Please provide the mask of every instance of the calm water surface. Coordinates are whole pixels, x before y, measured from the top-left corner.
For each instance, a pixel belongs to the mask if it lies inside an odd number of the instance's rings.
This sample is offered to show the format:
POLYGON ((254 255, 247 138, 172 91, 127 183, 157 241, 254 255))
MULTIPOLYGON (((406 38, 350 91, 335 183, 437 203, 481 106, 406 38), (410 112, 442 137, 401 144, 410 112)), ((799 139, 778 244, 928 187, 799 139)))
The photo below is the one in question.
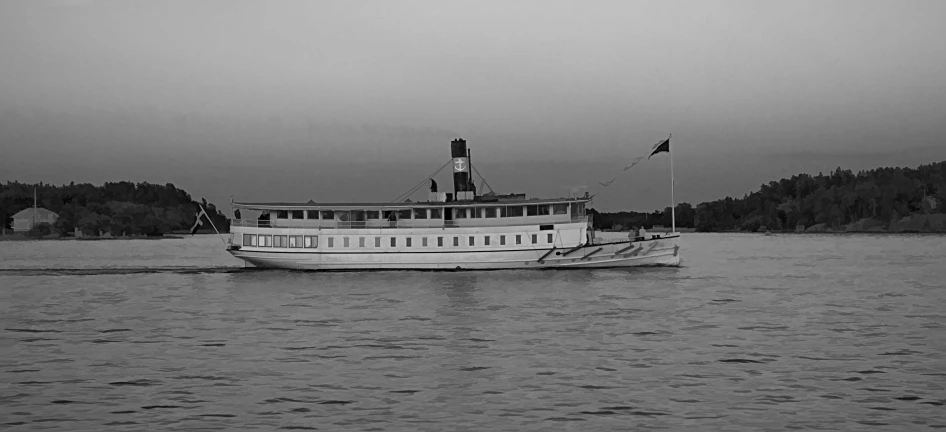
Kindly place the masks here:
POLYGON ((240 262, 221 252, 220 239, 212 236, 180 240, 88 242, 0 242, 0 430, 244 430, 307 429, 330 430, 554 430, 930 430, 946 426, 946 236, 774 236, 685 234, 684 268, 633 270, 318 273, 242 270, 240 262))

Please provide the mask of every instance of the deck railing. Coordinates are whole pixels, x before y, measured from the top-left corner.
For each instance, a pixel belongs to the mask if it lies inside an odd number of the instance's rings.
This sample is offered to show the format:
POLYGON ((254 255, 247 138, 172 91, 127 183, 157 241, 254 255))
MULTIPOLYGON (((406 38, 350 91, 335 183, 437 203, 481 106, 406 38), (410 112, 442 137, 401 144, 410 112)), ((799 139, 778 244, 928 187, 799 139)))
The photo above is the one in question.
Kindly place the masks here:
POLYGON ((272 228, 297 229, 301 228, 314 229, 320 228, 341 229, 379 229, 402 228, 459 228, 507 226, 529 226, 570 222, 584 222, 589 220, 589 216, 573 216, 568 219, 562 218, 556 221, 544 220, 537 220, 533 217, 511 218, 480 218, 453 220, 433 219, 406 219, 393 221, 383 220, 358 221, 308 220, 279 219, 274 223, 269 220, 231 219, 230 227, 272 228), (469 223, 463 221, 474 221, 469 223))

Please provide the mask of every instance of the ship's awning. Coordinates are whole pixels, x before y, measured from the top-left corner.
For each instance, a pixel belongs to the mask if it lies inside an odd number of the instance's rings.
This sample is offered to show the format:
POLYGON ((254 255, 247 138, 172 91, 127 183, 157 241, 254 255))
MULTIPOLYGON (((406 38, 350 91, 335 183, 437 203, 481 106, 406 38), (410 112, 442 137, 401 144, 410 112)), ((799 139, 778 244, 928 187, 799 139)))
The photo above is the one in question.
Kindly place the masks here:
POLYGON ((555 198, 551 199, 535 199, 508 201, 467 201, 433 202, 428 201, 416 202, 388 203, 367 202, 361 203, 318 203, 311 200, 303 203, 283 202, 231 202, 231 207, 252 210, 289 210, 322 209, 340 210, 387 209, 399 209, 433 207, 495 207, 513 205, 529 205, 575 203, 584 203, 590 201, 590 198, 555 198))

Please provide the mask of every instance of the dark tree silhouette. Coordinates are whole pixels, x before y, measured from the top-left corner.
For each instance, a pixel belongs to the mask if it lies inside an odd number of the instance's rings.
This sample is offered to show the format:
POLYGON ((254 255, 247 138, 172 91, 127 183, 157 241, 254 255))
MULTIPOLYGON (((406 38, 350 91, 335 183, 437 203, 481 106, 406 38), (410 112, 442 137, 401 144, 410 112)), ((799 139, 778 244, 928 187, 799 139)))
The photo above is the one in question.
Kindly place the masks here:
MULTIPOLYGON (((700 231, 756 231, 761 230, 794 231, 798 226, 807 228, 821 223, 827 228, 838 230, 850 225, 855 231, 869 228, 886 229, 931 230, 942 229, 930 225, 930 218, 925 217, 918 227, 904 227, 898 225, 903 217, 915 215, 927 216, 946 213, 946 161, 920 166, 916 168, 880 168, 856 173, 838 168, 833 173, 816 175, 801 174, 762 185, 759 190, 738 198, 727 197, 723 199, 701 203, 694 208, 689 203, 681 203, 676 206, 677 227, 692 227, 700 231)), ((670 207, 661 212, 643 213, 634 212, 602 213, 589 210, 598 229, 609 229, 620 225, 624 228, 643 226, 649 230, 654 224, 670 227, 670 207)))
MULTIPOLYGON (((33 206, 33 192, 35 188, 39 205, 60 215, 52 230, 61 234, 70 234, 75 227, 89 233, 109 232, 114 235, 159 235, 175 231, 184 231, 192 226, 199 208, 198 203, 186 192, 169 183, 165 185, 126 182, 106 183, 101 186, 71 183, 67 185, 57 186, 40 183, 35 185, 16 182, 0 183, 0 220, 6 228, 10 228, 12 214, 33 206)), ((229 222, 226 216, 219 212, 214 205, 202 199, 204 207, 221 233, 229 230, 229 222)))
POLYGON ((700 231, 718 231, 733 230, 756 231, 763 227, 776 230, 788 230, 820 224, 832 229, 841 229, 846 225, 860 223, 866 226, 883 226, 889 229, 903 217, 918 214, 946 213, 946 161, 915 168, 880 168, 856 173, 838 168, 832 173, 814 176, 802 174, 770 183, 740 199, 727 198, 699 204, 696 209, 695 228, 700 231))

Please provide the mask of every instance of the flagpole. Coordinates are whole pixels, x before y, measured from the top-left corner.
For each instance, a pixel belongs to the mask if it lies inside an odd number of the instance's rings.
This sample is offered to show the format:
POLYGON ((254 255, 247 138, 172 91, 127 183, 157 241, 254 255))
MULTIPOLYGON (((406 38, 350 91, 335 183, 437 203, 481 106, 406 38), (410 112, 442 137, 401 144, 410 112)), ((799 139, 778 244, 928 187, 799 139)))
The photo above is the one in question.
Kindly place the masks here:
POLYGON ((225 246, 229 247, 229 246, 224 238, 219 232, 215 226, 210 215, 207 213, 200 203, 198 203, 198 205, 201 209, 202 213, 207 216, 208 221, 210 222, 215 231, 221 239, 225 246))
POLYGON ((674 187, 673 162, 673 151, 669 148, 671 145, 670 140, 672 136, 672 132, 668 138, 668 149, 670 154, 671 176, 671 204, 672 226, 672 233, 675 233, 675 210, 674 187))

